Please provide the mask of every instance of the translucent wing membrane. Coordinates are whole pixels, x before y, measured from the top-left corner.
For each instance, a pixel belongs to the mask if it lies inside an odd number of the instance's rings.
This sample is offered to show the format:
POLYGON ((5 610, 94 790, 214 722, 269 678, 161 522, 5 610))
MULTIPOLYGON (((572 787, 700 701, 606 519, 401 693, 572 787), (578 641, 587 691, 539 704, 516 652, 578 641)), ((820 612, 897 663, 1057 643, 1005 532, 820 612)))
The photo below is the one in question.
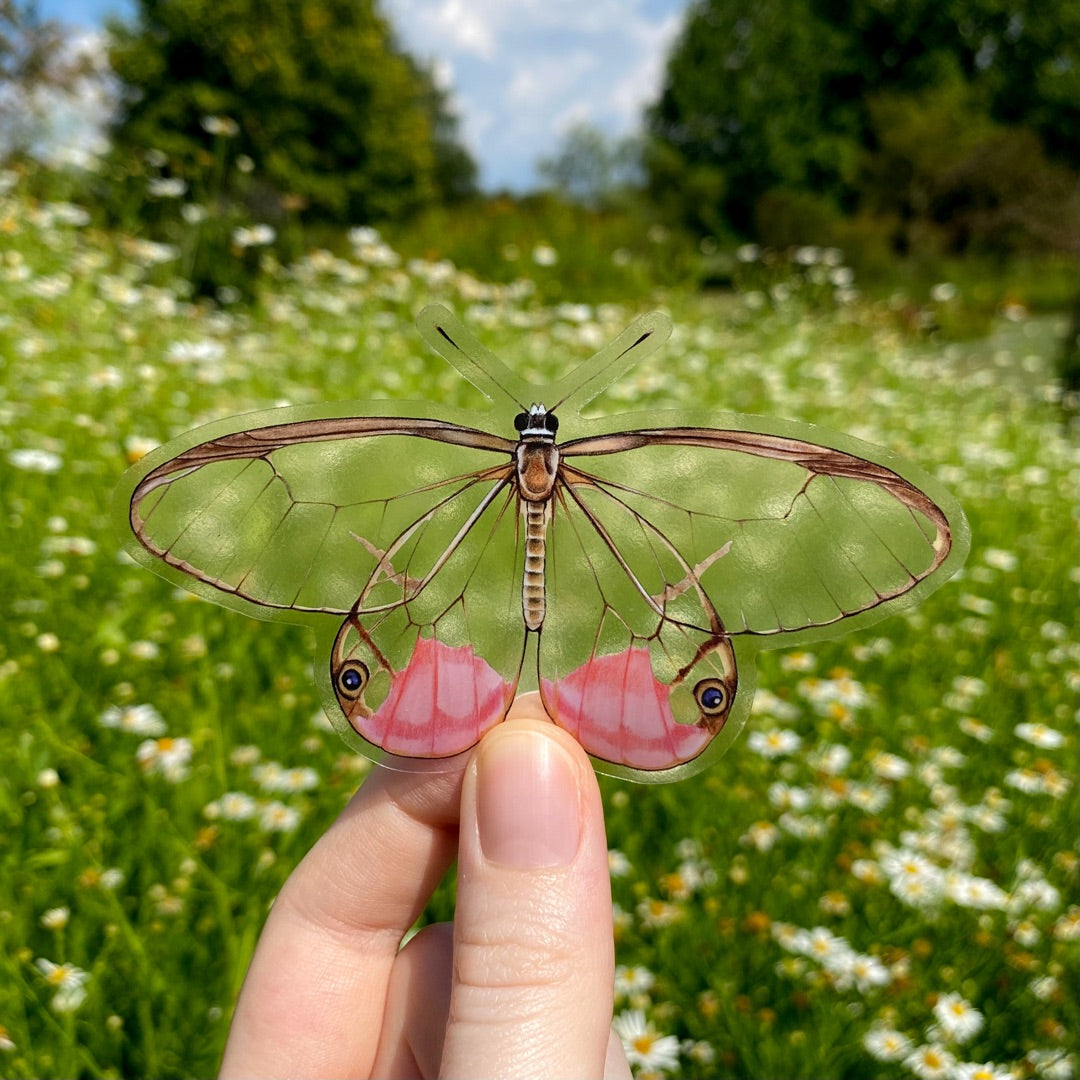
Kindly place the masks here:
POLYGON ((594 754, 638 779, 677 774, 709 747, 710 758, 730 744, 745 721, 753 693, 752 679, 737 670, 735 649, 740 640, 757 649, 787 633, 796 640, 825 635, 841 619, 878 619, 940 567, 952 550, 952 527, 942 506, 900 474, 865 457, 780 434, 694 428, 628 431, 573 441, 561 446, 560 486, 549 538, 550 610, 539 655, 541 686, 548 711, 594 754))
POLYGON ((439 532, 430 522, 447 517, 439 508, 453 502, 455 517, 490 488, 492 479, 509 474, 510 464, 491 465, 499 459, 476 450, 504 452, 507 463, 515 442, 470 429, 421 419, 357 418, 297 422, 246 431, 205 442, 152 470, 136 486, 129 506, 132 530, 148 551, 207 585, 260 606, 310 612, 349 613, 391 544, 412 525, 406 573, 422 581, 443 551, 430 538, 439 532), (443 443, 434 453, 431 439, 443 443))
POLYGON ((834 634, 840 621, 869 622, 938 585, 961 561, 968 537, 960 507, 910 467, 890 468, 886 453, 831 435, 828 446, 807 440, 804 426, 728 417, 728 426, 639 427, 555 443, 554 405, 564 404, 571 429, 600 431, 613 420, 587 422, 571 414, 632 364, 665 341, 671 325, 663 315, 645 316, 542 397, 489 354, 445 308, 422 312, 419 325, 428 341, 506 412, 499 419, 511 433, 516 413, 545 401, 519 421, 517 439, 422 415, 364 417, 304 408, 247 418, 247 431, 219 424, 158 450, 133 471, 123 508, 137 557, 212 598, 262 617, 327 619, 321 689, 328 714, 359 748, 415 758, 447 759, 466 750, 504 716, 519 685, 538 686, 551 718, 574 735, 606 771, 640 780, 675 779, 714 759, 733 740, 750 712, 756 649, 834 634))
POLYGON ((204 591, 243 600, 261 614, 298 612, 345 616, 332 643, 323 694, 330 712, 377 749, 414 757, 449 757, 469 747, 506 713, 518 680, 525 641, 521 620, 520 522, 511 453, 517 443, 455 424, 410 418, 327 418, 264 426, 206 441, 149 470, 134 488, 129 511, 133 532, 147 551, 196 580, 204 591))
POLYGON ((566 473, 582 500, 604 521, 623 522, 621 533, 639 534, 644 520, 663 536, 676 537, 684 560, 696 569, 692 580, 708 598, 728 634, 768 635, 823 627, 878 607, 907 593, 939 567, 951 549, 951 528, 944 512, 928 495, 892 470, 856 455, 781 436, 748 432, 690 428, 645 430, 579 440, 560 448, 574 470, 587 466, 590 476, 566 473))
POLYGON ((540 683, 545 705, 556 721, 574 733, 590 753, 617 766, 632 770, 668 770, 696 757, 724 726, 735 699, 737 679, 734 650, 707 595, 697 582, 695 568, 658 527, 582 475, 568 472, 564 477, 549 534, 549 612, 539 649, 540 683), (703 706, 703 694, 708 688, 715 699, 703 706))
POLYGON ((330 683, 336 702, 354 730, 371 743, 394 754, 418 757, 449 757, 468 748, 505 715, 518 682, 525 643, 521 612, 520 522, 516 494, 504 479, 462 489, 414 522, 388 545, 335 639, 330 662, 330 683))

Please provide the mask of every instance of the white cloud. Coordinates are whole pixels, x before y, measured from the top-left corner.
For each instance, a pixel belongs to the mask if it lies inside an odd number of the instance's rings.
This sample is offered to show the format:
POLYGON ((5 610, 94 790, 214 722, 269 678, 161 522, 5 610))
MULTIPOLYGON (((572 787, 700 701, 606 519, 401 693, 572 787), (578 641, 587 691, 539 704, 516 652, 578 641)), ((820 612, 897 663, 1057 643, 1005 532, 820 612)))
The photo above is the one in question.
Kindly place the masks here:
POLYGON ((580 48, 564 56, 537 56, 531 63, 521 65, 513 74, 506 95, 506 104, 524 113, 548 114, 552 103, 564 100, 567 86, 581 85, 598 72, 599 58, 594 54, 580 48))
POLYGON ((638 43, 638 54, 641 60, 640 68, 625 71, 612 88, 610 99, 616 114, 620 116, 629 127, 634 127, 640 121, 644 108, 656 98, 662 86, 668 54, 682 26, 682 14, 671 14, 658 25, 651 25, 648 29, 648 36, 638 43))
POLYGON ((615 137, 638 128, 643 109, 659 92, 667 53, 681 24, 688 0, 386 0, 384 8, 397 30, 403 45, 421 59, 446 63, 454 73, 453 101, 461 118, 463 139, 479 162, 484 186, 524 189, 535 183, 535 160, 556 151, 561 135, 573 121, 586 120, 615 137))
MULTIPOLYGON (((426 19, 430 19, 427 29, 417 24, 414 32, 435 38, 443 42, 446 49, 488 60, 493 57, 496 47, 491 25, 482 9, 483 5, 469 3, 465 0, 443 0, 436 4, 426 3, 421 0, 403 0, 401 6, 411 21, 416 18, 418 24, 426 19)), ((391 1, 390 8, 399 6, 391 1)))

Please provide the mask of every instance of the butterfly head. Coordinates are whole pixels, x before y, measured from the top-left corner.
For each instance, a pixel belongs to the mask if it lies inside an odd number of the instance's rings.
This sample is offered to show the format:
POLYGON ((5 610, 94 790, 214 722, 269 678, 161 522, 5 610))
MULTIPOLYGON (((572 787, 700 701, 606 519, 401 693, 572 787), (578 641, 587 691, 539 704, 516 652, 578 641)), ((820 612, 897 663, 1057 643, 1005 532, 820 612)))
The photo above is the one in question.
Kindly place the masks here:
POLYGON ((515 417, 514 424, 522 439, 538 439, 553 442, 558 428, 558 419, 553 412, 549 412, 544 405, 533 403, 527 411, 523 411, 515 417))

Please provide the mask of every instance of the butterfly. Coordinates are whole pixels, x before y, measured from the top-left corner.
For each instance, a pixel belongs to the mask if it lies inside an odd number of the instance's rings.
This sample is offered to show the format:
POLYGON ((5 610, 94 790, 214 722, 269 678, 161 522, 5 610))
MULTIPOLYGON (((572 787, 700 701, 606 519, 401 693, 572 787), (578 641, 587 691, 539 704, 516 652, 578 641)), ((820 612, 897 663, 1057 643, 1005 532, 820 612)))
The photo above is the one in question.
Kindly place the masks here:
POLYGON ((577 738, 601 771, 642 781, 672 780, 704 768, 728 747, 747 719, 754 691, 756 650, 811 641, 885 616, 935 589, 963 563, 968 530, 960 506, 932 480, 879 448, 789 422, 732 415, 583 419, 580 409, 669 337, 672 323, 662 313, 647 314, 542 395, 495 357, 445 308, 432 305, 417 318, 421 336, 500 409, 504 427, 493 431, 491 418, 417 403, 283 408, 214 423, 155 450, 134 467, 119 491, 132 556, 202 595, 257 616, 307 622, 320 627, 326 658, 317 669, 326 712, 352 743, 366 753, 441 761, 465 752, 505 715, 520 688, 538 688, 549 717, 577 738))

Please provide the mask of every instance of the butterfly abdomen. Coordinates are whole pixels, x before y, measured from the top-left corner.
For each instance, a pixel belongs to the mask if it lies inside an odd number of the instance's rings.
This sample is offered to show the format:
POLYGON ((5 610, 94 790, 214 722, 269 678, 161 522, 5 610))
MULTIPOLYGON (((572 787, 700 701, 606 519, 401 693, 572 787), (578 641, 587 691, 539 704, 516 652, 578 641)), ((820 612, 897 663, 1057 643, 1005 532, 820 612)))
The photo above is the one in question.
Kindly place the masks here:
POLYGON ((548 503, 526 502, 526 520, 525 557, 522 593, 523 614, 527 629, 533 631, 539 630, 543 624, 546 608, 545 566, 546 562, 546 540, 548 503))
POLYGON ((546 534, 552 495, 559 465, 559 453, 553 442, 555 428, 554 424, 538 435, 525 430, 516 450, 516 466, 518 493, 525 510, 526 525, 525 552, 522 592, 523 615, 527 630, 538 631, 543 624, 546 608, 545 566, 546 560, 546 534))

